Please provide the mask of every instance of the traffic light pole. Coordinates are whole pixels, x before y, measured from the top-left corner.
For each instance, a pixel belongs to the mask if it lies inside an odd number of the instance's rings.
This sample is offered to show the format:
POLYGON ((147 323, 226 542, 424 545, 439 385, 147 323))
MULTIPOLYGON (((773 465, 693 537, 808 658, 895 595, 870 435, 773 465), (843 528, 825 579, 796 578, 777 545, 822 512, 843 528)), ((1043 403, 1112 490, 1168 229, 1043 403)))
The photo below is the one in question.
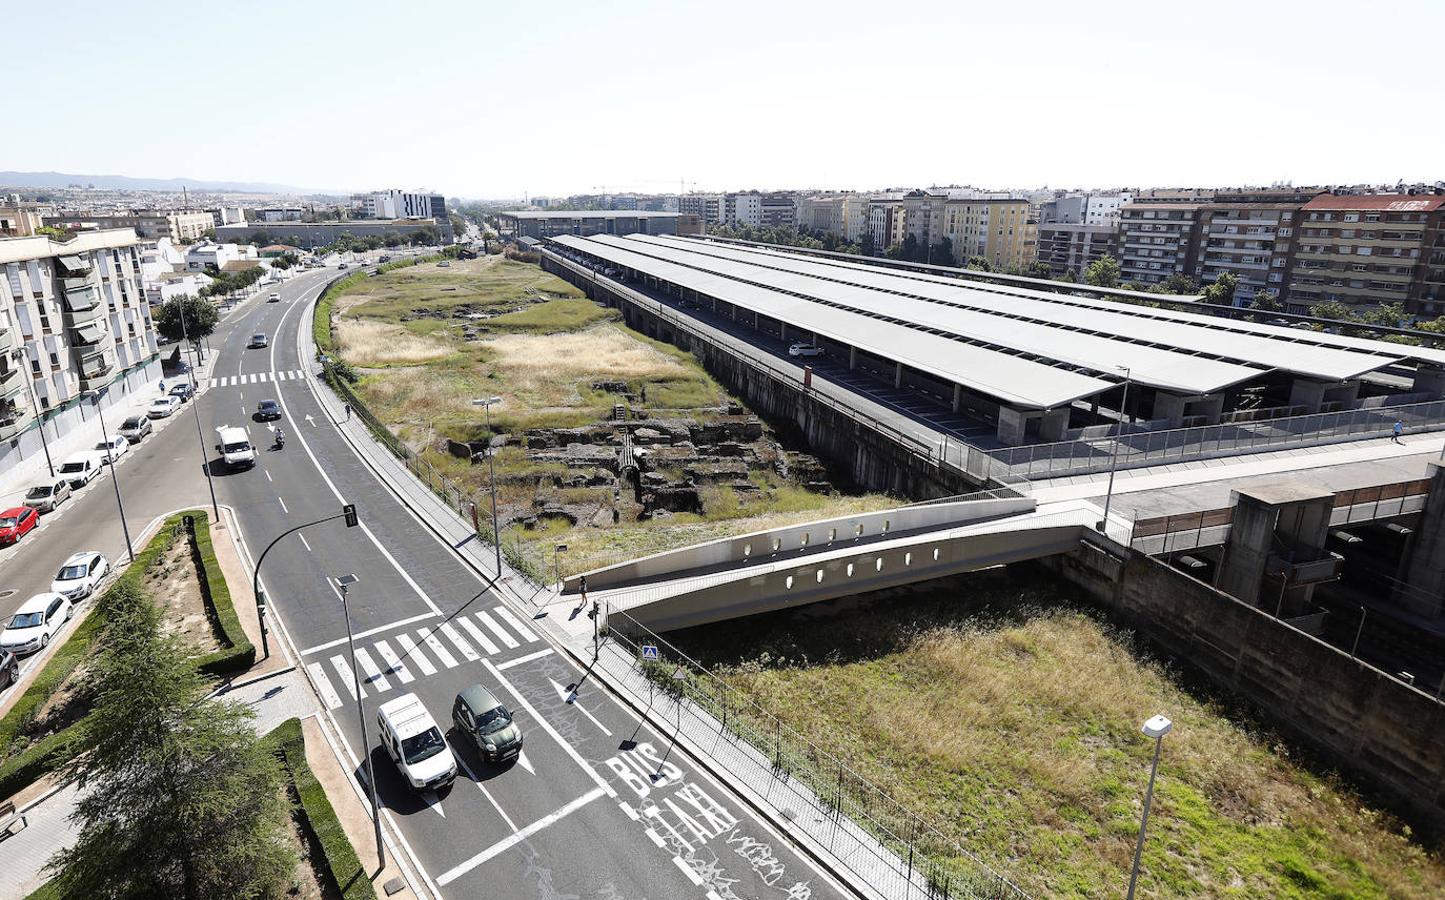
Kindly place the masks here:
POLYGON ((268 628, 266 624, 265 601, 265 594, 259 587, 259 574, 262 563, 271 550, 284 538, 305 528, 339 519, 345 519, 347 527, 355 527, 358 523, 355 504, 346 504, 341 513, 301 524, 281 533, 267 545, 256 562, 253 571, 253 590, 262 642, 263 658, 269 658, 268 628))

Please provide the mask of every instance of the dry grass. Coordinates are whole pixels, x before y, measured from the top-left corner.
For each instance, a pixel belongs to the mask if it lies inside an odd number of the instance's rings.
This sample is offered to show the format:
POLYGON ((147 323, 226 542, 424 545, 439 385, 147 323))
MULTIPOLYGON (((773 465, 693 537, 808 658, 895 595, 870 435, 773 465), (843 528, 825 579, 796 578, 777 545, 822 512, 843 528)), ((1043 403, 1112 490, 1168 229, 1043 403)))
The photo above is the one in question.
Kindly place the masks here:
POLYGON ((608 324, 569 334, 549 335, 516 334, 497 337, 485 342, 493 353, 497 365, 508 370, 515 377, 532 380, 575 381, 585 378, 650 379, 660 380, 688 375, 688 371, 673 358, 637 340, 618 326, 608 324))
POLYGON ((810 736, 1036 896, 1117 896, 1127 879, 1152 744, 1138 734, 1138 722, 1162 710, 1177 723, 1165 744, 1141 883, 1142 897, 1439 897, 1445 890, 1445 864, 1410 839, 1408 828, 1366 803, 1343 782, 1298 764, 1284 746, 1225 717, 1221 707, 1186 690, 1167 670, 1139 656, 1128 637, 1080 612, 1048 605, 1060 600, 1055 585, 1006 572, 938 583, 920 593, 879 595, 864 610, 849 602, 679 635, 684 649, 723 663, 727 680, 749 692, 801 733, 810 736))
POLYGON ((445 342, 426 336, 417 335, 399 326, 370 319, 345 316, 338 320, 336 328, 338 347, 343 358, 352 365, 363 367, 378 367, 396 365, 412 365, 444 358, 455 351, 445 342))

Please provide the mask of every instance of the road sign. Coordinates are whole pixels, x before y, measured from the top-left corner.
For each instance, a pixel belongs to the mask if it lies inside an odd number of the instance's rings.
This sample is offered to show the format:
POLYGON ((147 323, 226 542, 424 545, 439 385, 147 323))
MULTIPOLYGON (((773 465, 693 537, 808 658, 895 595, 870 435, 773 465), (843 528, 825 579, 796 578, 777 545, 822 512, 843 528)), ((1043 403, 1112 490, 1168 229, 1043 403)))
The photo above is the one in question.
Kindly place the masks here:
POLYGON ((660 658, 657 646, 650 644, 645 644, 641 646, 642 659, 645 661, 658 661, 660 658))

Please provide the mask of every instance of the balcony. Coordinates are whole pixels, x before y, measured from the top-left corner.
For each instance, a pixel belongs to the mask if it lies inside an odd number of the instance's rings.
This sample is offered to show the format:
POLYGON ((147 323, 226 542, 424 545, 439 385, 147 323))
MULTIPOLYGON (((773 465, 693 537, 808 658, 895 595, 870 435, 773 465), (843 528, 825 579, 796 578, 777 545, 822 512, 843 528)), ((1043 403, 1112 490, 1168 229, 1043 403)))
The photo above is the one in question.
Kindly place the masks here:
POLYGON ((23 396, 23 384, 15 387, 0 387, 0 441, 7 441, 11 439, 23 429, 31 416, 31 411, 23 396))

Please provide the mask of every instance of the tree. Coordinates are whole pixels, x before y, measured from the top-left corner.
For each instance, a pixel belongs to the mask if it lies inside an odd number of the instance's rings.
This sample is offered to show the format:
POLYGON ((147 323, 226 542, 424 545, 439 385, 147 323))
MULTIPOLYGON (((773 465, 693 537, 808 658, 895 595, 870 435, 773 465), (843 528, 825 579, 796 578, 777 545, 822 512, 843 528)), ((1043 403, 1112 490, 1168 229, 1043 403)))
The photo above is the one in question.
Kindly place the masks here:
POLYGON ((1434 320, 1426 322, 1417 323, 1413 327, 1419 330, 1434 334, 1445 334, 1445 316, 1440 316, 1434 320))
POLYGON ((1360 318, 1366 323, 1382 327, 1403 328, 1409 317, 1402 302, 1385 304, 1366 310, 1360 318))
POLYGON ((152 318, 157 331, 167 343, 180 342, 185 335, 195 344, 212 334, 219 320, 219 313, 216 306, 207 300, 187 294, 169 299, 153 312, 152 318))
POLYGON ((1310 315, 1315 317, 1348 322, 1359 321, 1351 307, 1338 301, 1331 300, 1314 304, 1310 309, 1310 315))
POLYGON ((1111 256, 1105 256, 1101 257, 1086 268, 1084 275, 1085 283, 1094 287, 1111 288, 1118 288, 1121 271, 1119 262, 1111 256))
POLYGON ((1043 279, 1053 279, 1053 272, 1051 266, 1047 263, 1041 260, 1035 260, 1025 267, 1023 274, 1027 277, 1043 279))
POLYGON ((1250 309, 1266 313, 1280 313, 1285 311, 1284 304, 1279 301, 1277 293, 1268 289, 1260 289, 1254 296, 1250 304, 1250 309))
POLYGON ((992 263, 986 256, 976 255, 968 258, 966 265, 967 269, 985 272, 992 272, 994 268, 992 263))
POLYGON ((270 232, 264 229, 259 229, 251 234, 248 242, 259 247, 271 244, 273 240, 270 232))
POLYGON ((1155 293, 1180 295, 1198 293, 1198 285, 1194 280, 1181 273, 1173 273, 1151 290, 1155 293))
POLYGON ((953 267, 955 263, 952 244, 946 237, 933 244, 929 253, 929 258, 933 265, 953 267))
POLYGON ((1214 282, 1206 286, 1203 290, 1204 300, 1210 303, 1229 306, 1234 305, 1234 298, 1238 284, 1238 278, 1233 273, 1225 271, 1219 274, 1214 282))
POLYGON ((123 578, 98 601, 103 627, 84 681, 95 701, 80 731, 78 754, 68 765, 67 774, 85 784, 70 819, 79 831, 74 845, 55 854, 49 864, 56 874, 53 887, 62 898, 185 898, 280 896, 297 862, 286 841, 288 806, 282 794, 279 761, 260 743, 251 726, 252 712, 244 705, 208 698, 212 685, 196 669, 194 652, 176 633, 164 629, 161 612, 130 578, 123 578))

